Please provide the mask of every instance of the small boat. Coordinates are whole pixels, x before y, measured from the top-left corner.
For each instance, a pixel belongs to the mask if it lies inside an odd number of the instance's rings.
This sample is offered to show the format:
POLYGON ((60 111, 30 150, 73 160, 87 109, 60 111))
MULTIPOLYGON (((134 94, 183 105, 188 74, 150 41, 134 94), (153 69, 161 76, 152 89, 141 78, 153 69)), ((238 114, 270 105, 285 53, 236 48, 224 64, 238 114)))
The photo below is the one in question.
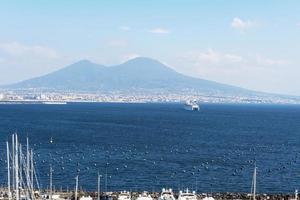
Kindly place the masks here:
POLYGON ((123 191, 121 192, 120 192, 118 196, 118 200, 131 200, 131 195, 129 191, 123 191))
POLYGON ((178 200, 197 200, 197 196, 195 192, 196 191, 191 192, 187 189, 183 192, 184 191, 179 191, 179 193, 178 200))
POLYGON ((175 198, 173 192, 171 188, 169 189, 167 189, 163 188, 161 193, 158 199, 159 200, 175 200, 175 198))
POLYGON ((153 200, 153 199, 149 193, 145 191, 141 194, 139 194, 139 196, 135 199, 138 200, 153 200))

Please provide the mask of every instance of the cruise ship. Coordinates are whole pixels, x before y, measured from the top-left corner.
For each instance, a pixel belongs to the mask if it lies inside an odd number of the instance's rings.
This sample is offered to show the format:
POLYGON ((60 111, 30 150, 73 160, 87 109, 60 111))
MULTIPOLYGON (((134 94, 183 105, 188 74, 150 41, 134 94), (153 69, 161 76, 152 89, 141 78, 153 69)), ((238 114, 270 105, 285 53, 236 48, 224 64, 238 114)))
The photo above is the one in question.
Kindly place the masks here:
POLYGON ((56 105, 64 105, 68 103, 64 101, 43 101, 40 103, 45 104, 50 104, 53 105, 51 104, 56 105))
POLYGON ((199 111, 200 109, 199 105, 198 105, 196 100, 190 101, 192 100, 189 100, 185 102, 184 107, 185 110, 194 111, 199 111))

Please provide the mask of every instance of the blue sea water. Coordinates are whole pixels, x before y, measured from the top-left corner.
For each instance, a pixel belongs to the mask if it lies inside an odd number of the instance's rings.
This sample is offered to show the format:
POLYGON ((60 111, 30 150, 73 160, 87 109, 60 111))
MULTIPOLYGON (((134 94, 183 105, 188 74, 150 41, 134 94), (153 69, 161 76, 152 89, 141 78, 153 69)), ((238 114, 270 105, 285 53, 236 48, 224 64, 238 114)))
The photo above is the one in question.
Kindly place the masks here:
POLYGON ((48 174, 50 164, 54 168, 53 177, 53 183, 56 188, 73 189, 75 184, 75 176, 79 174, 79 186, 87 190, 96 190, 98 171, 102 176, 101 185, 102 190, 140 190, 157 191, 164 187, 171 187, 176 190, 188 187, 199 192, 250 192, 253 169, 255 162, 258 169, 257 176, 257 189, 259 193, 293 192, 295 188, 300 188, 300 106, 286 105, 229 105, 203 104, 200 112, 185 111, 180 104, 132 104, 100 103, 78 104, 61 105, 0 105, 0 184, 6 184, 6 141, 11 139, 11 134, 17 131, 21 141, 25 146, 27 134, 33 149, 37 176, 41 187, 47 188, 49 180, 48 174), (50 141, 51 136, 53 140, 52 145, 50 141))

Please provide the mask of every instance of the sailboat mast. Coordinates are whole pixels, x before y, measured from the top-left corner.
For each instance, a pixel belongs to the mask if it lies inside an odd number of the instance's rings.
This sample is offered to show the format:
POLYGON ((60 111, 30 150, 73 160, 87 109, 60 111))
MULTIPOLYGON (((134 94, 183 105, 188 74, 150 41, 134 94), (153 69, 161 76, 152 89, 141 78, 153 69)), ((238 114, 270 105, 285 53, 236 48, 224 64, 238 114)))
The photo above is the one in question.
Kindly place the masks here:
POLYGON ((30 185, 30 181, 29 179, 30 175, 29 177, 30 172, 29 171, 30 167, 30 163, 29 160, 30 162, 29 151, 29 140, 27 136, 26 141, 26 181, 28 188, 28 194, 30 191, 29 192, 30 185))
POLYGON ((253 180, 253 200, 257 199, 256 198, 256 165, 254 169, 253 180))
POLYGON ((106 167, 105 180, 105 192, 107 192, 107 165, 106 167))
POLYGON ((76 176, 76 180, 75 193, 75 200, 77 200, 78 186, 78 175, 76 176))
POLYGON ((50 177, 50 187, 49 190, 50 188, 49 196, 49 200, 52 200, 52 166, 50 166, 50 173, 49 171, 50 177))
POLYGON ((23 168, 23 158, 22 154, 23 156, 22 149, 22 144, 19 144, 19 180, 22 180, 20 181, 19 181, 21 186, 23 179, 23 172, 22 174, 23 170, 22 172, 23 168))
POLYGON ((15 190, 15 144, 14 140, 15 138, 15 134, 12 134, 12 182, 13 190, 15 190))
POLYGON ((10 157, 9 148, 9 144, 7 140, 6 144, 7 148, 7 175, 8 181, 7 179, 8 183, 8 199, 11 200, 11 196, 10 181, 10 157))
POLYGON ((18 155, 19 155, 18 148, 18 138, 16 133, 15 138, 15 157, 14 155, 15 159, 15 182, 16 196, 16 200, 19 200, 19 164, 18 160, 19 162, 18 155))
POLYGON ((33 178, 34 171, 33 162, 33 152, 31 148, 30 153, 30 166, 31 164, 30 168, 30 172, 31 186, 33 192, 34 183, 33 178))
POLYGON ((100 184, 101 176, 98 172, 98 188, 97 186, 98 190, 97 192, 98 196, 97 194, 97 200, 100 200, 100 184))
POLYGON ((34 178, 33 180, 34 176, 33 178, 34 173, 33 160, 33 153, 32 149, 30 149, 29 154, 28 169, 29 167, 28 171, 29 171, 28 177, 30 185, 30 191, 31 199, 34 200, 34 178))

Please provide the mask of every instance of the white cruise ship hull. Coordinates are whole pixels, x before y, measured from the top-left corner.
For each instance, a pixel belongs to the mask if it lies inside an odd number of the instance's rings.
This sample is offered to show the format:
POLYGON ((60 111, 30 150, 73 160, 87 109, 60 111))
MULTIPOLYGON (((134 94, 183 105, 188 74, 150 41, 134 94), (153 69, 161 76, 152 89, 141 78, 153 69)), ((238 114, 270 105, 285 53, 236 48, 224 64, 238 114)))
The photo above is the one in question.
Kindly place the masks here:
POLYGON ((190 111, 199 111, 200 109, 198 105, 184 105, 184 109, 190 111))

